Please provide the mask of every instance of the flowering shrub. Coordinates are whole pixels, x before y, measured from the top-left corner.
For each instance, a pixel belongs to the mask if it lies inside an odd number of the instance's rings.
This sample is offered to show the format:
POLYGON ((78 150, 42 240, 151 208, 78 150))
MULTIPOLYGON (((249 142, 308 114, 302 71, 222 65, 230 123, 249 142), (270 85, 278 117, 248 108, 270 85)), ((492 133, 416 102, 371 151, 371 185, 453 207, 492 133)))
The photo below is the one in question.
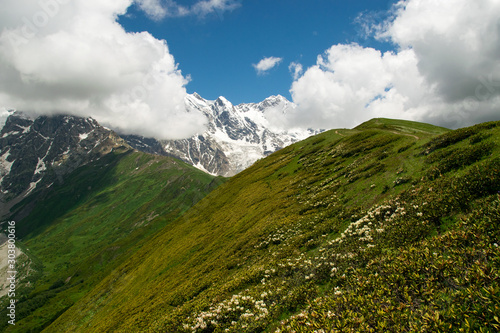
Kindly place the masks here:
POLYGON ((341 331, 345 332, 460 331, 496 331, 500 328, 497 315, 500 304, 498 277, 500 262, 498 245, 500 237, 499 225, 500 158, 489 157, 498 149, 490 134, 481 132, 485 128, 473 128, 448 133, 423 145, 425 154, 415 154, 422 146, 402 141, 400 146, 394 145, 402 138, 395 136, 377 138, 378 133, 371 131, 350 136, 329 145, 327 140, 314 140, 309 148, 303 147, 296 171, 288 174, 280 172, 279 180, 296 189, 287 196, 295 202, 295 216, 291 213, 268 227, 252 246, 253 251, 259 251, 256 269, 243 269, 239 278, 233 277, 231 289, 239 292, 219 292, 201 309, 189 312, 188 318, 181 320, 185 332, 320 332, 341 331), (355 198, 354 191, 365 178, 368 190, 382 189, 387 198, 362 206, 355 198), (421 163, 423 172, 404 175, 411 166, 395 166, 388 151, 403 153, 421 163), (315 171, 303 176, 304 168, 311 168, 315 171), (381 164, 379 154, 388 154, 381 164), (379 182, 392 174, 391 181, 379 182), (314 169, 318 164, 328 169, 314 169))
POLYGON ((350 291, 343 293, 333 292, 317 299, 298 315, 288 318, 277 331, 282 332, 309 332, 313 329, 340 330, 347 332, 394 332, 409 331, 428 332, 445 331, 449 332, 470 331, 497 332, 500 328, 498 310, 500 306, 500 283, 498 279, 498 270, 500 266, 500 252, 496 242, 500 236, 500 196, 493 196, 484 201, 453 230, 443 235, 416 243, 397 252, 391 253, 371 259, 365 267, 356 268, 343 287, 350 291))

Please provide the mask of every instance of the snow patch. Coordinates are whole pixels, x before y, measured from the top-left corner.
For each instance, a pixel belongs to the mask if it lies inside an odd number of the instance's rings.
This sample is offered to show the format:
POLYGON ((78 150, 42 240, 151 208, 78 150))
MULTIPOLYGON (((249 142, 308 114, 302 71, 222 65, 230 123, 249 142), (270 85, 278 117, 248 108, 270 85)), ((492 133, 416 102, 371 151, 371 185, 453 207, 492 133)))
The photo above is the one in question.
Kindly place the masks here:
POLYGON ((90 132, 88 133, 84 133, 79 135, 80 142, 81 141, 87 139, 90 133, 90 132))
POLYGON ((42 137, 45 141, 49 140, 49 137, 47 137, 43 135, 39 132, 35 131, 35 133, 42 137))
MULTIPOLYGON (((87 139, 91 133, 93 133, 95 130, 95 128, 90 131, 89 132, 80 134, 79 137, 80 141, 87 139)), ((86 119, 87 122, 89 122, 89 119, 86 119)))
POLYGON ((14 164, 14 161, 12 162, 7 161, 8 156, 9 158, 10 153, 10 149, 9 149, 1 156, 0 157, 0 183, 4 176, 8 175, 10 173, 12 165, 14 164))
POLYGON ((2 138, 5 138, 15 133, 19 133, 15 131, 11 131, 11 132, 4 133, 2 136, 2 138))
POLYGON ((43 160, 43 159, 38 158, 38 161, 34 174, 38 174, 46 170, 46 166, 43 160))
POLYGON ((38 184, 42 179, 41 177, 39 180, 35 182, 31 182, 29 187, 25 195, 23 196, 25 197, 29 195, 37 186, 38 184))
POLYGON ((31 130, 31 125, 29 126, 25 126, 27 127, 23 126, 17 125, 18 129, 19 127, 21 131, 22 129, 22 134, 24 134, 28 132, 29 132, 30 128, 31 130))
POLYGON ((205 168, 199 161, 197 164, 193 164, 194 167, 200 170, 213 176, 217 176, 217 174, 212 173, 206 169, 205 168))

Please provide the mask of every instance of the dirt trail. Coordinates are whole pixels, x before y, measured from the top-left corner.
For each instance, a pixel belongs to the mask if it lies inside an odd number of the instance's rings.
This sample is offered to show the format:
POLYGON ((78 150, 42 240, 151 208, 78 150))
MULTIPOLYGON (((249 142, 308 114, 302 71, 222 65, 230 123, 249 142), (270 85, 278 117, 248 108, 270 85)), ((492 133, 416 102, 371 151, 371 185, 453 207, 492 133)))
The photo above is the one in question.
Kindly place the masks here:
POLYGON ((399 135, 403 135, 412 137, 418 140, 420 139, 419 137, 414 135, 402 133, 394 131, 392 133, 399 135))

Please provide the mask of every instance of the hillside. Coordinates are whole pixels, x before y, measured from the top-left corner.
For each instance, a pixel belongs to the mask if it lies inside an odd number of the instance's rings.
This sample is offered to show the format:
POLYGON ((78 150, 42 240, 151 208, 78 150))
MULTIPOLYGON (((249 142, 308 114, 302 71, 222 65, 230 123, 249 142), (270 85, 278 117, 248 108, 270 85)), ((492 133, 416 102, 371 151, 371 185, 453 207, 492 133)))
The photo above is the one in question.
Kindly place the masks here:
MULTIPOLYGON (((12 208, 16 211, 25 211, 28 205, 31 213, 22 220, 16 220, 16 233, 19 239, 17 243, 28 257, 17 263, 18 276, 23 278, 17 284, 16 326, 8 326, 6 321, 0 321, 2 330, 22 332, 38 332, 47 326, 82 297, 100 281, 135 252, 160 229, 169 227, 170 223, 221 183, 223 179, 208 175, 176 159, 146 154, 126 149, 109 153, 67 175, 61 183, 55 183, 41 193, 33 193, 12 208)), ((8 300, 4 297, 2 301, 2 309, 8 300)), ((0 315, 6 317, 5 310, 1 310, 0 315)))
POLYGON ((500 253, 498 248, 500 213, 500 121, 452 131, 425 124, 384 119, 375 119, 353 129, 329 131, 283 149, 258 162, 219 187, 150 240, 99 283, 93 290, 60 316, 45 332, 303 332, 339 330, 348 332, 471 331, 495 332, 499 330, 500 287, 499 283, 500 253))

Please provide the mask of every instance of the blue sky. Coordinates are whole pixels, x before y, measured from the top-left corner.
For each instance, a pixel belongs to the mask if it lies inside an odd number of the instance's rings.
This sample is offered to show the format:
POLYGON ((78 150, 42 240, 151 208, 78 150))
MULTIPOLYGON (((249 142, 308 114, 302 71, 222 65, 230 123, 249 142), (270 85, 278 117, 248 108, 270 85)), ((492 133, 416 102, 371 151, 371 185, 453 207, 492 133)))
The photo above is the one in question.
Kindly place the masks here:
MULTIPOLYGON (((246 0, 240 2, 238 7, 230 11, 216 11, 203 17, 194 15, 178 17, 165 17, 159 20, 153 20, 136 6, 130 7, 126 15, 121 16, 119 21, 127 31, 134 32, 147 31, 157 38, 166 40, 170 50, 184 75, 190 75, 191 81, 186 87, 189 93, 197 92, 206 99, 215 99, 219 96, 225 96, 234 104, 246 102, 259 102, 271 95, 280 94, 291 100, 290 89, 293 79, 288 67, 291 62, 300 63, 306 68, 314 64, 317 57, 334 44, 355 42, 361 45, 386 50, 393 46, 388 43, 383 44, 372 37, 365 37, 361 26, 356 19, 361 13, 374 17, 385 17, 394 1, 380 0, 347 1, 329 0, 246 0), (280 64, 262 75, 258 75, 252 64, 256 64, 265 57, 278 57, 283 59, 280 64)), ((184 1, 184 5, 188 5, 194 1, 184 1)))

